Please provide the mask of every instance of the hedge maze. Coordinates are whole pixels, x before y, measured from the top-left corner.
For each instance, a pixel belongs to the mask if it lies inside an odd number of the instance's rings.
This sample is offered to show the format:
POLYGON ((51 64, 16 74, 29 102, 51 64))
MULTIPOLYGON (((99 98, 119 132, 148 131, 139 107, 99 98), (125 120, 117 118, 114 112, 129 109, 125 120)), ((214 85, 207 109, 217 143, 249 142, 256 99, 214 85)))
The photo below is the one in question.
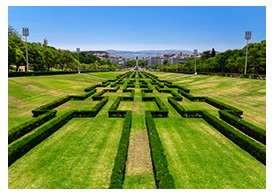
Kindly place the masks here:
POLYGON ((135 101, 135 95, 137 88, 140 92, 142 101, 153 101, 157 106, 158 110, 144 110, 144 116, 149 142, 150 152, 155 182, 157 188, 162 189, 170 189, 175 188, 174 178, 170 172, 164 149, 157 129, 154 120, 156 118, 169 117, 169 110, 161 98, 155 95, 156 93, 166 93, 170 96, 166 100, 178 113, 181 117, 188 118, 201 118, 241 148, 247 152, 263 164, 266 165, 266 134, 264 130, 242 119, 243 111, 232 106, 209 97, 203 97, 193 96, 187 88, 172 83, 166 80, 161 80, 154 75, 147 72, 131 71, 120 75, 113 79, 109 79, 101 83, 85 88, 83 95, 72 95, 66 96, 36 108, 32 111, 33 115, 33 119, 14 128, 9 131, 8 140, 9 144, 8 153, 8 164, 11 165, 36 146, 57 131, 64 125, 74 118, 89 117, 91 118, 96 116, 110 99, 105 93, 116 94, 120 89, 123 95, 117 96, 108 110, 107 117, 118 118, 124 118, 124 122, 111 176, 109 188, 123 188, 129 143, 132 121, 132 113, 136 110, 118 110, 121 101, 135 101), (61 115, 57 115, 56 108, 69 101, 82 101, 90 97, 97 102, 91 109, 79 110, 70 110, 61 115), (220 118, 211 114, 205 110, 187 110, 179 103, 185 98, 193 102, 204 102, 220 110, 218 111, 220 118))

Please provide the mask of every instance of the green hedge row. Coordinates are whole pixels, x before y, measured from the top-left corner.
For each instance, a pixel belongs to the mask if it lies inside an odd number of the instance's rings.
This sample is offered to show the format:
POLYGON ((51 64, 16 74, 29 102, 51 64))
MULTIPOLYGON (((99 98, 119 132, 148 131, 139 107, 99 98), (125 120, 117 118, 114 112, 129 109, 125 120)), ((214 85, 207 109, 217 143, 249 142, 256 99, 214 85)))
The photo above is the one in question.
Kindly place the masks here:
POLYGON ((70 98, 71 96, 70 100, 84 100, 91 96, 92 95, 96 92, 96 89, 92 89, 92 90, 87 93, 86 93, 82 95, 71 95, 70 98))
POLYGON ((64 125, 70 120, 73 118, 74 111, 70 111, 57 118, 50 123, 47 124, 38 129, 35 133, 29 135, 22 139, 18 141, 13 143, 8 149, 8 164, 9 166, 14 162, 25 154, 56 131, 64 125))
POLYGON ((127 155, 129 144, 129 140, 130 132, 132 121, 132 113, 131 111, 127 111, 124 122, 123 126, 122 133, 118 148, 117 153, 115 160, 114 166, 112 172, 110 184, 109 188, 112 189, 122 189, 125 175, 126 165, 127 155))
POLYGON ((243 149, 249 153, 257 159, 264 164, 265 164, 266 160, 265 161, 266 156, 265 145, 262 144, 254 140, 248 136, 240 132, 239 130, 235 129, 226 123, 220 120, 206 111, 201 110, 193 111, 186 111, 176 100, 171 97, 168 97, 168 101, 178 112, 182 117, 202 118, 212 126, 222 133, 224 135, 243 149))
POLYGON ((114 87, 116 88, 103 89, 103 91, 108 92, 117 92, 117 90, 121 87, 119 86, 114 87))
POLYGON ((153 96, 146 96, 145 93, 146 91, 145 90, 141 90, 141 93, 142 101, 154 101, 155 99, 155 97, 153 96))
POLYGON ((159 93, 171 93, 171 89, 163 89, 158 86, 155 87, 159 93))
POLYGON ((214 127, 224 135, 240 147, 249 153, 265 165, 266 163, 266 146, 261 143, 254 140, 248 136, 242 133, 238 130, 229 125, 216 117, 210 114, 206 111, 203 111, 203 119, 207 122, 214 127))
POLYGON ((208 97, 205 97, 205 102, 207 102, 209 104, 222 110, 227 110, 231 113, 237 116, 241 116, 243 114, 243 110, 242 112, 241 110, 234 107, 226 104, 222 102, 218 101, 208 97))
POLYGON ((219 110, 219 112, 220 118, 237 128, 244 133, 255 139, 260 142, 264 144, 266 144, 266 131, 236 116, 229 113, 225 110, 219 110))
POLYGON ((56 116, 56 110, 51 110, 47 112, 46 113, 39 116, 38 117, 31 120, 13 128, 9 130, 8 137, 8 142, 9 144, 16 140, 17 139, 28 133, 34 129, 38 127, 56 116))
POLYGON ((182 99, 183 99, 177 91, 171 90, 171 93, 174 99, 178 101, 182 101, 182 99))
POLYGON ((105 87, 109 85, 111 83, 108 81, 103 84, 96 84, 91 86, 84 89, 85 92, 88 92, 98 87, 105 87))
POLYGON ((173 176, 171 175, 169 171, 168 164, 163 147, 153 120, 153 117, 150 111, 145 111, 145 116, 147 131, 149 139, 151 154, 153 166, 153 169, 156 185, 158 189, 174 189, 175 187, 173 176))
POLYGON ((102 91, 95 93, 92 97, 93 100, 96 101, 101 100, 105 97, 101 96, 106 92, 103 90, 102 91))
POLYGON ((191 94, 184 91, 180 89, 177 91, 183 96, 191 101, 200 102, 204 102, 205 101, 205 97, 196 97, 192 95, 191 94))
POLYGON ((48 137, 64 125, 73 118, 76 117, 95 117, 97 114, 108 101, 108 97, 104 97, 103 99, 90 110, 86 110, 74 111, 76 110, 69 111, 61 116, 53 120, 49 123, 40 127, 39 129, 32 134, 31 134, 16 142, 12 143, 8 150, 8 155, 9 163, 8 161, 9 166, 14 162, 25 154, 30 150, 48 137))
POLYGON ((36 108, 33 110, 32 111, 34 117, 36 117, 47 112, 48 111, 65 103, 71 99, 71 95, 70 97, 69 95, 64 97, 47 104, 41 106, 36 108))

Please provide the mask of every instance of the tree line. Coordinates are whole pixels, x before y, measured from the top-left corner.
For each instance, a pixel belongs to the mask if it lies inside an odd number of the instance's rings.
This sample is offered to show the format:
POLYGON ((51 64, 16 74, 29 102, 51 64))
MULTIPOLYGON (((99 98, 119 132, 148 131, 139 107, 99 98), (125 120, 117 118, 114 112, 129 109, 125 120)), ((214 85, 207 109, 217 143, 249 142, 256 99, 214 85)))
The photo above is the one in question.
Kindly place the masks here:
MULTIPOLYGON (((160 65, 156 65, 151 68, 158 69, 164 71, 171 71, 190 72, 194 72, 194 65, 196 59, 196 68, 197 72, 202 72, 225 73, 237 73, 241 74, 244 73, 245 62, 246 50, 246 46, 241 49, 228 50, 224 52, 218 53, 217 56, 214 49, 203 52, 199 58, 194 59, 194 57, 189 58, 186 62, 170 65, 166 64, 160 65)), ((248 46, 247 72, 251 74, 266 74, 266 40, 264 40, 259 43, 249 43, 248 46)))
MULTIPOLYGON (((66 71, 77 70, 79 64, 81 70, 98 70, 115 69, 120 68, 113 64, 108 61, 104 61, 89 52, 81 51, 78 56, 78 53, 67 50, 56 49, 55 47, 47 46, 43 44, 35 42, 28 42, 28 61, 30 66, 32 70, 37 71, 46 71, 59 70, 66 71)), ((8 33, 8 63, 9 71, 18 71, 19 66, 26 66, 26 45, 21 36, 12 26, 9 26, 8 33)))

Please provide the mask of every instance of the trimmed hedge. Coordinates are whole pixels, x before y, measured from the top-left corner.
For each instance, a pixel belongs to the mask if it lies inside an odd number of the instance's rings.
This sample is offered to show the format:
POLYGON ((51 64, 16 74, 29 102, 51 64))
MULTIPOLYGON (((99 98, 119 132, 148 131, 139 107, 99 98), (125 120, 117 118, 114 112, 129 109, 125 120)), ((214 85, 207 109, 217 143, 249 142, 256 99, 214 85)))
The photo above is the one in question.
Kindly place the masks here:
POLYGON ((98 92, 93 95, 92 98, 94 101, 102 100, 104 97, 102 95, 106 92, 103 90, 100 92, 98 92))
POLYGON ((249 153, 265 165, 266 163, 266 146, 261 143, 254 140, 248 136, 240 132, 239 130, 235 129, 231 126, 214 116, 210 114, 206 111, 202 111, 203 113, 203 119, 219 131, 225 136, 228 138, 240 147, 249 153))
POLYGON ((97 114, 108 101, 108 97, 104 97, 103 99, 90 110, 74 111, 76 110, 69 111, 45 125, 41 127, 35 132, 16 142, 15 142, 9 146, 8 152, 9 166, 14 162, 25 154, 34 147, 40 143, 60 128, 73 118, 76 117, 95 117, 97 114))
POLYGON ((145 94, 145 90, 141 90, 141 93, 142 101, 154 101, 155 99, 155 97, 153 96, 146 96, 145 94))
POLYGON ((33 117, 36 117, 47 112, 47 111, 51 110, 56 107, 65 103, 71 99, 71 96, 66 96, 64 97, 47 104, 41 106, 36 108, 33 111, 32 109, 33 117))
POLYGON ((86 93, 82 95, 71 95, 70 98, 71 96, 70 100, 84 100, 88 98, 89 96, 93 95, 96 91, 96 89, 92 89, 92 90, 87 93, 86 93))
POLYGON ((156 185, 158 189, 174 189, 175 187, 173 176, 171 175, 169 171, 168 164, 163 147, 153 120, 153 117, 150 111, 145 111, 145 116, 147 131, 149 139, 151 155, 152 159, 153 169, 156 185))
POLYGON ((184 91, 180 89, 179 88, 178 92, 185 97, 191 101, 202 102, 206 101, 205 100, 205 97, 199 97, 201 96, 196 97, 192 95, 191 94, 184 91))
POLYGON ((236 116, 231 114, 224 110, 219 110, 219 112, 220 118, 237 128, 244 133, 260 142, 264 144, 266 144, 266 131, 236 116))
POLYGON ((14 162, 25 154, 33 148, 52 134, 64 125, 73 118, 74 111, 68 111, 68 112, 52 121, 52 122, 45 125, 39 129, 34 133, 27 136, 25 138, 18 141, 11 145, 8 149, 8 164, 9 166, 14 162))
POLYGON ((207 102, 209 104, 222 110, 226 110, 231 111, 229 112, 237 116, 241 116, 243 113, 244 112, 234 107, 221 102, 208 97, 205 97, 205 102, 207 102))
POLYGON ((103 91, 108 92, 117 92, 117 90, 121 87, 119 86, 114 87, 116 88, 103 89, 103 91))
POLYGON ((181 95, 177 93, 179 92, 172 90, 171 89, 171 93, 173 97, 176 101, 182 101, 183 98, 180 96, 181 95))
POLYGON ((111 180, 109 188, 112 189, 122 189, 125 175, 126 165, 127 155, 129 144, 129 140, 130 132, 132 121, 132 113, 131 111, 127 111, 124 122, 123 126, 122 133, 118 148, 116 157, 110 180, 111 180))
POLYGON ((173 97, 168 97, 168 101, 181 116, 187 118, 202 118, 203 116, 203 114, 201 110, 195 110, 189 111, 185 110, 183 106, 177 102, 175 98, 173 97))
POLYGON ((38 117, 31 120, 13 128, 9 130, 8 137, 8 142, 9 144, 16 140, 17 139, 28 133, 34 129, 38 127, 56 116, 56 110, 51 110, 47 112, 46 113, 39 116, 38 117))

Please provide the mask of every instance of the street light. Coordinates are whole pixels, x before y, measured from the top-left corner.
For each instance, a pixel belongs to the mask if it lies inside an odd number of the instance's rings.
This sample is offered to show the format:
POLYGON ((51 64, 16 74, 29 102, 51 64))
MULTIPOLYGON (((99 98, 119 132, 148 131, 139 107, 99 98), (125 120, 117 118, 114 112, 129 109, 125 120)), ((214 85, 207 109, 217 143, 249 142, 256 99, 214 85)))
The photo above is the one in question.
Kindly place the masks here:
POLYGON ((24 28, 23 26, 23 36, 25 36, 26 50, 26 71, 30 70, 29 69, 28 58, 28 53, 27 40, 27 36, 29 36, 29 29, 28 28, 24 28))
POLYGON ((245 39, 247 40, 246 51, 245 66, 244 74, 248 73, 247 72, 247 64, 248 50, 248 40, 251 39, 251 31, 246 31, 245 34, 245 39))
POLYGON ((80 70, 79 65, 80 64, 79 57, 80 48, 75 49, 77 50, 78 56, 78 74, 80 74, 80 70))
POLYGON ((195 67, 194 74, 196 75, 197 74, 196 69, 196 61, 197 49, 194 49, 194 61, 195 67))

